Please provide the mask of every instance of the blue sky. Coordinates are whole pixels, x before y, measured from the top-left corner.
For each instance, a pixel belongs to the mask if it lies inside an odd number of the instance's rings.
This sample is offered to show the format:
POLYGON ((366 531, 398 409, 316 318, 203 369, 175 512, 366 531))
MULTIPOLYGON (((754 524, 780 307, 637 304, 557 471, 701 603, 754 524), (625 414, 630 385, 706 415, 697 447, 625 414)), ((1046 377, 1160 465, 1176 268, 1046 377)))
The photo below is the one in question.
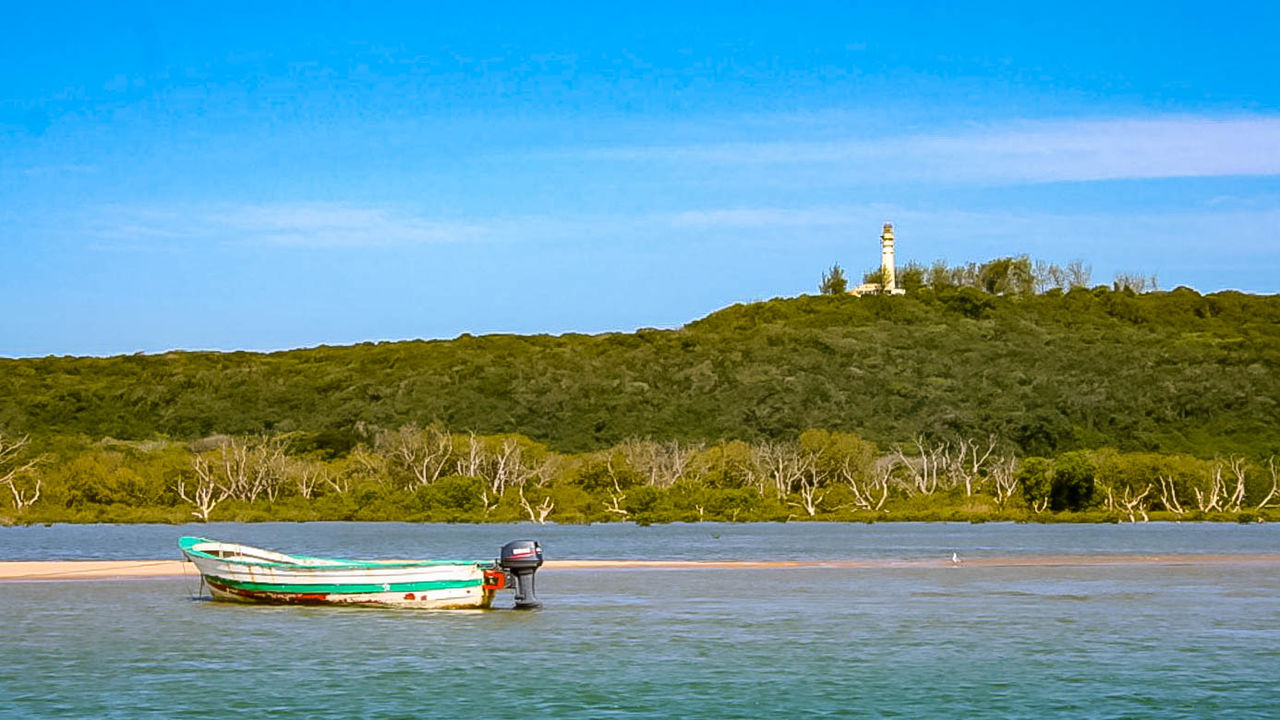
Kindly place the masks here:
POLYGON ((276 4, 4 4, 0 54, 0 356, 108 354, 183 349, 267 349, 491 332, 560 333, 676 326, 731 303, 814 292, 823 270, 837 261, 857 275, 878 262, 878 227, 895 222, 900 260, 967 262, 1020 252, 1059 263, 1083 258, 1103 283, 1120 270, 1159 275, 1161 285, 1280 293, 1280 5, 1272 3, 922 3, 649 4, 635 11, 594 3, 545 8, 524 4, 276 4))

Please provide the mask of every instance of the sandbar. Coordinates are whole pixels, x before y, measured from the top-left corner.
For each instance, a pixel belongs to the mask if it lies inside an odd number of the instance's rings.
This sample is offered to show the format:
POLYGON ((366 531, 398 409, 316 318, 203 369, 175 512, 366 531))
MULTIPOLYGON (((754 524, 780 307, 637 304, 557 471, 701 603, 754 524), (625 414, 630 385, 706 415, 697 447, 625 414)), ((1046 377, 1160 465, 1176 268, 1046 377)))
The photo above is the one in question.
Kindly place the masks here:
MULTIPOLYGON (((1014 555, 961 558, 954 562, 951 558, 884 558, 839 560, 765 561, 709 560, 547 560, 543 570, 557 571, 682 570, 719 570, 855 568, 945 568, 949 569, 1015 567, 1069 567, 1155 565, 1280 565, 1280 554, 1209 554, 1113 555, 1109 554, 1065 555, 1014 555)), ((0 581, 56 581, 151 578, 193 576, 198 573, 192 564, 179 560, 59 560, 55 561, 18 561, 0 562, 0 581)))

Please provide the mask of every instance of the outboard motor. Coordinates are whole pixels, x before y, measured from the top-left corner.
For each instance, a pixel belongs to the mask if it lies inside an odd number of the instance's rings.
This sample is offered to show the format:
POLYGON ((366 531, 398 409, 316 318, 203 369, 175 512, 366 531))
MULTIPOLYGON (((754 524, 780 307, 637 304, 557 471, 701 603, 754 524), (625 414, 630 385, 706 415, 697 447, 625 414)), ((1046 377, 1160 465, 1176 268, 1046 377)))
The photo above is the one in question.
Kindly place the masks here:
POLYGON ((543 563, 542 549, 537 541, 529 540, 512 541, 503 546, 500 552, 499 565, 513 577, 516 585, 515 608, 520 609, 540 607, 541 603, 536 597, 534 577, 537 570, 543 563))

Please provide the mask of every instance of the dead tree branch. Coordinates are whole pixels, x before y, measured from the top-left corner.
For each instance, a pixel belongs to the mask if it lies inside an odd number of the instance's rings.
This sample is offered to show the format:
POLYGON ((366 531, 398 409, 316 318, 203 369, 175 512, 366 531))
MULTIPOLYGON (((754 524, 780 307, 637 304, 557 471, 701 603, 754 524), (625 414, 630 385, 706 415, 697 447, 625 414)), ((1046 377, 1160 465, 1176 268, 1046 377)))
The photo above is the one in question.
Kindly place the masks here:
POLYGON ((379 433, 375 442, 378 449, 405 470, 412 479, 409 489, 414 490, 428 485, 439 479, 450 461, 453 450, 453 437, 447 430, 435 425, 423 429, 411 424, 403 426, 397 431, 379 433))
POLYGON ((48 456, 42 455, 24 460, 19 458, 26 452, 29 446, 29 435, 10 440, 0 433, 0 483, 8 487, 12 496, 15 509, 18 513, 23 513, 40 499, 42 487, 42 479, 36 469, 41 464, 49 460, 48 456))
POLYGON ((550 496, 545 496, 540 504, 536 508, 526 499, 524 491, 524 486, 522 483, 518 488, 520 504, 529 517, 531 522, 540 525, 544 525, 548 517, 554 508, 554 503, 550 496))
POLYGON ((1266 497, 1257 505, 1256 509, 1260 510, 1268 507, 1273 498, 1280 496, 1280 468, 1277 467, 1277 462, 1275 456, 1268 457, 1268 467, 1270 475, 1272 481, 1272 485, 1266 497))
POLYGON ((1223 467, 1220 461, 1214 467, 1209 479, 1209 487, 1203 492, 1198 488, 1193 488, 1197 503, 1197 508, 1202 512, 1217 510, 1222 510, 1221 497, 1227 491, 1222 476, 1223 467))
POLYGON ((998 508, 1003 508, 1018 489, 1017 474, 1018 463, 1016 456, 1010 456, 998 458, 991 463, 989 475, 993 485, 993 494, 998 508))
POLYGON ((846 457, 838 468, 840 477, 852 492, 855 506, 862 510, 878 511, 882 508, 888 498, 893 470, 898 465, 895 458, 888 456, 877 461, 871 470, 870 476, 864 479, 859 471, 855 468, 851 459, 846 457))
POLYGON ((1246 490, 1246 458, 1233 456, 1227 460, 1227 465, 1235 481, 1235 486, 1230 492, 1225 508, 1229 512, 1240 512, 1246 490))
POLYGON ((1176 488, 1172 477, 1161 475, 1157 477, 1160 484, 1160 501, 1162 506, 1167 510, 1179 515, 1183 515, 1184 511, 1179 502, 1177 496, 1176 488))
POLYGON ((805 476, 814 461, 813 456, 801 452, 798 446, 790 443, 781 443, 767 442, 754 450, 756 462, 766 470, 765 474, 772 480, 776 496, 781 500, 786 499, 805 476))
POLYGON ((1146 504, 1145 500, 1154 487, 1149 482, 1143 491, 1135 495, 1132 494, 1132 488, 1127 486, 1124 489, 1124 496, 1117 503, 1123 507, 1131 523, 1136 522, 1135 513, 1140 514, 1144 523, 1150 520, 1146 511, 1146 504))
POLYGON ((787 504, 804 509, 809 517, 815 516, 819 506, 827 494, 821 483, 822 479, 815 459, 811 457, 806 460, 806 469, 799 479, 797 493, 801 501, 787 504))
POLYGON ((914 441, 919 455, 908 458, 900 445, 894 448, 902 464, 910 474, 912 483, 906 487, 909 493, 928 496, 933 494, 940 487, 940 477, 944 477, 944 471, 949 463, 948 446, 945 442, 935 445, 930 443, 922 436, 917 436, 914 441))
POLYGON ((228 497, 229 493, 226 488, 219 485, 215 478, 215 471, 212 465, 204 456, 197 454, 192 457, 193 468, 196 476, 195 484, 189 494, 184 477, 179 476, 176 482, 176 493, 186 502, 194 507, 191 514, 202 522, 208 522, 211 513, 220 502, 228 497))

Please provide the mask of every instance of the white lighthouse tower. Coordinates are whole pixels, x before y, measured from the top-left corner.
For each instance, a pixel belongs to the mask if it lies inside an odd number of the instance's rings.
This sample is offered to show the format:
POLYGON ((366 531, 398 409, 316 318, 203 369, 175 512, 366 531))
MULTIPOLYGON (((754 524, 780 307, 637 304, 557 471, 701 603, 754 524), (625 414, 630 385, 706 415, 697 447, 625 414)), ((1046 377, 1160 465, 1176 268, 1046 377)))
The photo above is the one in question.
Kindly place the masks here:
POLYGON ((882 263, 881 271, 882 281, 882 292, 894 294, 897 289, 896 282, 895 249, 895 241, 892 223, 885 223, 880 237, 881 241, 882 263))
POLYGON ((895 239, 892 223, 884 223, 880 238, 881 242, 881 259, 880 282, 862 284, 850 290, 851 294, 857 295, 880 294, 901 295, 905 294, 905 290, 898 288, 896 282, 895 239))

